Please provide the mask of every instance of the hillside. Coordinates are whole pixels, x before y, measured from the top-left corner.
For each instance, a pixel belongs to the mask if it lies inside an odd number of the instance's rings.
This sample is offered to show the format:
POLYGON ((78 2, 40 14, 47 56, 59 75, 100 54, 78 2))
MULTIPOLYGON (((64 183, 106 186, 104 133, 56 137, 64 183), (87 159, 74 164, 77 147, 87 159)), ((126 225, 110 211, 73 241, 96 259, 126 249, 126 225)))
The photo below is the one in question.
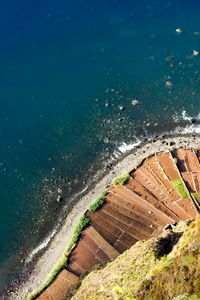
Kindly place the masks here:
POLYGON ((112 262, 109 263, 101 269, 93 271, 85 278, 71 299, 75 300, 82 299, 92 300, 109 299, 124 299, 128 300, 135 299, 151 299, 155 300, 160 299, 200 299, 200 280, 199 276, 200 270, 200 218, 198 217, 193 221, 184 221, 180 222, 175 226, 163 231, 161 234, 146 241, 140 241, 122 254, 112 262))
MULTIPOLYGON (((194 220, 199 213, 200 209, 200 149, 180 148, 155 153, 140 161, 136 167, 116 178, 112 182, 86 210, 75 227, 70 242, 60 258, 45 280, 27 296, 29 300, 63 300, 71 296, 71 291, 87 274, 93 270, 109 264, 110 271, 103 273, 92 273, 92 281, 87 285, 87 278, 85 282, 87 287, 77 291, 74 299, 132 299, 133 295, 138 299, 149 299, 151 294, 153 299, 171 299, 180 292, 196 293, 195 275, 187 278, 189 265, 182 268, 182 261, 178 254, 181 250, 184 258, 186 248, 181 247, 184 242, 181 237, 184 229, 186 236, 191 235, 194 239, 193 244, 198 244, 198 220, 193 223, 194 228, 186 226, 190 220, 194 220), (191 291, 187 290, 188 286, 180 280, 179 273, 183 275, 183 279, 192 286, 191 291), (165 267, 170 267, 170 277, 166 271, 165 267), (179 262, 181 266, 180 271, 176 266, 179 262), (181 289, 175 286, 180 281, 181 289)), ((195 259, 191 257, 190 249, 189 253, 188 264, 195 259)))

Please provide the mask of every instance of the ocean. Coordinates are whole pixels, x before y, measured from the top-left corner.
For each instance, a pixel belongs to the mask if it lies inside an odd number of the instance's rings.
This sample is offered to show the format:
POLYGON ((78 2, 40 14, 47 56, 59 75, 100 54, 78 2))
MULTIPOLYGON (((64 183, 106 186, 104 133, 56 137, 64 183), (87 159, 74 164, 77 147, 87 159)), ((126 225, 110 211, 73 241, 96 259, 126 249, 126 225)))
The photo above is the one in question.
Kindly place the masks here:
POLYGON ((200 2, 193 0, 184 1, 180 0, 169 1, 155 0, 143 1, 135 0, 91 0, 29 1, 3 0, 0 4, 0 34, 1 38, 0 57, 0 237, 0 290, 6 288, 26 270, 26 264, 47 245, 61 217, 67 214, 67 208, 72 204, 76 194, 85 189, 96 171, 103 166, 104 160, 116 160, 124 153, 133 148, 146 138, 166 132, 177 133, 200 133, 200 25, 199 20, 200 2), (62 197, 61 202, 57 201, 58 197, 62 197))

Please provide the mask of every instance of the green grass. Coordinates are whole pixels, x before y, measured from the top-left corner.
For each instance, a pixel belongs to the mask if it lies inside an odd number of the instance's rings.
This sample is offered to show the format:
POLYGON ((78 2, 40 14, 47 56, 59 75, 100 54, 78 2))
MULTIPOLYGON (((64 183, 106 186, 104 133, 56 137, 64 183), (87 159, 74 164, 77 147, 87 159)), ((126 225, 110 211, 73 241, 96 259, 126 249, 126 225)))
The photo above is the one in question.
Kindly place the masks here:
POLYGON ((98 210, 104 203, 104 199, 108 192, 109 191, 103 191, 93 204, 90 206, 89 211, 94 212, 98 210))
POLYGON ((185 185, 184 181, 180 178, 179 179, 173 180, 171 182, 173 186, 183 199, 190 198, 190 195, 185 185))
POLYGON ((192 193, 192 196, 195 201, 196 199, 196 201, 200 206, 200 193, 192 193))
POLYGON ((59 262, 58 263, 52 270, 48 277, 36 290, 32 292, 28 295, 27 299, 30 300, 34 299, 40 295, 43 290, 47 288, 56 277, 66 263, 67 261, 67 257, 63 255, 59 262))
POLYGON ((82 216, 77 224, 74 229, 72 238, 67 248, 64 252, 61 258, 54 268, 51 271, 47 279, 35 290, 28 295, 27 300, 32 300, 39 296, 52 282, 57 276, 58 274, 63 268, 66 264, 68 259, 68 256, 78 240, 80 234, 83 228, 84 228, 88 225, 90 220, 85 215, 83 216, 82 216))
POLYGON ((177 158, 173 158, 174 163, 177 165, 178 161, 177 158))
POLYGON ((151 276, 155 276, 155 275, 160 273, 161 272, 166 268, 171 266, 172 265, 174 261, 174 257, 172 257, 164 256, 157 264, 154 268, 153 267, 149 274, 151 276))
POLYGON ((116 185, 119 184, 123 185, 129 180, 130 176, 130 174, 128 173, 124 173, 126 174, 123 174, 120 176, 113 179, 112 184, 116 185))
POLYGON ((192 295, 188 297, 188 300, 200 300, 200 297, 199 297, 195 295, 192 295))
POLYGON ((67 249, 64 253, 66 254, 67 253, 68 255, 69 250, 71 250, 74 245, 75 245, 78 240, 80 233, 84 227, 85 227, 89 224, 90 220, 86 216, 82 216, 77 224, 74 229, 72 238, 70 243, 67 249))

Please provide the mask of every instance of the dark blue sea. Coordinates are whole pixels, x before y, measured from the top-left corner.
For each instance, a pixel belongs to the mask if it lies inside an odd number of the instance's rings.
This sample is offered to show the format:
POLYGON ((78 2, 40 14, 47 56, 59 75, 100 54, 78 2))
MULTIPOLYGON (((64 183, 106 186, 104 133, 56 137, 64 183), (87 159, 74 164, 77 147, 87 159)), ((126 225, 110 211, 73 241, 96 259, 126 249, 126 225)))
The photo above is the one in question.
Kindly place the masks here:
POLYGON ((144 139, 163 132, 200 133, 200 2, 195 0, 136 0, 68 0, 18 1, 2 0, 0 4, 0 246, 0 290, 5 288, 25 270, 26 262, 32 259, 44 241, 58 223, 61 213, 66 212, 71 199, 88 185, 88 181, 105 160, 116 160, 127 150, 144 139), (63 201, 59 203, 56 200, 61 190, 63 201), (190 123, 195 120, 195 124, 190 123))

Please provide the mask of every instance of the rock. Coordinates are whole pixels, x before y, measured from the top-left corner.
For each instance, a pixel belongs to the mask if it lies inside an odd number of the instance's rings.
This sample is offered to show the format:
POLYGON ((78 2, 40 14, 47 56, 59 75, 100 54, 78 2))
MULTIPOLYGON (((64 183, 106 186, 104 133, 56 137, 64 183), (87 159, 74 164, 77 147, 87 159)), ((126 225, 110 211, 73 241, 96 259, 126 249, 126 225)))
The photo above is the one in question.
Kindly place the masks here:
POLYGON ((199 51, 195 50, 193 50, 192 56, 199 56, 199 51))
POLYGON ((184 31, 180 28, 176 28, 176 33, 180 34, 181 33, 184 31))
POLYGON ((198 121, 194 118, 192 118, 191 121, 192 124, 194 124, 198 121))
POLYGON ((123 106, 119 106, 119 110, 121 111, 125 109, 125 107, 123 106))
POLYGON ((133 99, 132 101, 131 99, 131 103, 134 107, 135 106, 139 104, 139 100, 135 99, 133 99))
POLYGON ((60 188, 59 187, 57 191, 60 195, 62 193, 62 189, 60 188))
POLYGON ((109 139, 107 137, 103 139, 103 142, 107 144, 109 143, 109 139))
POLYGON ((173 82, 168 80, 168 81, 165 82, 165 86, 169 88, 172 88, 173 86, 173 82))
POLYGON ((173 55, 169 55, 165 57, 165 61, 169 62, 173 62, 171 61, 175 58, 174 57, 173 55))
POLYGON ((56 200, 58 202, 62 202, 63 200, 63 198, 59 195, 56 200))
POLYGON ((109 170, 113 167, 109 164, 107 165, 106 165, 105 169, 108 170, 109 170))

